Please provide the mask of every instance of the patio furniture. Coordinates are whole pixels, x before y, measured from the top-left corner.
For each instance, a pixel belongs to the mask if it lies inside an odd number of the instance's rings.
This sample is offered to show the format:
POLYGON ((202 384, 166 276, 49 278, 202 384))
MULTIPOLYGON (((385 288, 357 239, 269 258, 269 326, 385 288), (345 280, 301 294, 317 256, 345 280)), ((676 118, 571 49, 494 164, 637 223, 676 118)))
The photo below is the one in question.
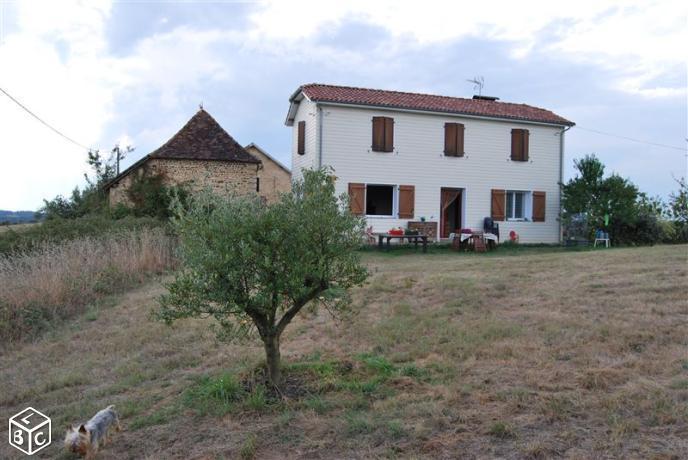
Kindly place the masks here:
POLYGON ((373 226, 368 226, 365 231, 365 235, 367 240, 367 244, 374 245, 376 241, 375 235, 373 231, 373 226))
POLYGON ((475 252, 481 253, 487 250, 485 243, 484 234, 482 231, 476 231, 471 236, 472 244, 475 252))
POLYGON ((449 235, 452 243, 452 248, 456 250, 462 249, 467 250, 471 247, 478 252, 484 252, 480 246, 489 249, 493 249, 498 244, 499 238, 496 234, 477 231, 466 232, 466 229, 462 229, 461 233, 453 233, 449 235), (476 241, 480 240, 479 246, 476 250, 476 241))
POLYGON ((609 235, 608 233, 601 230, 597 230, 595 236, 594 244, 593 247, 596 247, 598 243, 603 244, 604 244, 606 248, 609 248, 610 244, 610 240, 609 235))
POLYGON ((419 241, 422 245, 422 249, 425 254, 427 251, 427 236, 422 234, 414 235, 403 234, 377 233, 378 241, 378 248, 382 250, 385 246, 384 247, 383 242, 386 238, 386 248, 388 251, 391 247, 391 239, 397 239, 402 242, 406 239, 409 243, 413 242, 417 250, 419 241))
POLYGON ((484 227, 483 229, 486 234, 491 234, 496 236, 496 240, 498 243, 499 239, 499 224, 495 222, 494 221, 491 217, 485 217, 484 220, 484 227))

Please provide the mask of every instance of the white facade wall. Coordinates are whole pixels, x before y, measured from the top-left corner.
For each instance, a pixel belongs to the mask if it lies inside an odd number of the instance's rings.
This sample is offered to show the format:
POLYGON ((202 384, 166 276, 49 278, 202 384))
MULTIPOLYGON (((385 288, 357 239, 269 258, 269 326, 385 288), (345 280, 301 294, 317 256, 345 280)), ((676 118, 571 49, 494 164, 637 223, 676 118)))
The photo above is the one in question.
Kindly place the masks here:
POLYGON ((317 136, 317 126, 318 116, 316 104, 305 98, 299 104, 298 109, 295 115, 293 126, 292 147, 292 163, 291 167, 292 175, 292 180, 300 180, 302 177, 301 169, 310 169, 318 167, 317 136), (297 153, 298 141, 298 124, 301 120, 306 122, 305 134, 305 153, 301 155, 297 153))
MULTIPOLYGON (((468 118, 456 116, 325 105, 320 105, 323 111, 322 142, 322 163, 335 169, 337 193, 347 192, 349 182, 415 186, 415 214, 413 219, 400 219, 392 217, 368 217, 368 222, 377 233, 397 226, 406 227, 408 221, 423 218, 440 223, 440 191, 442 187, 463 189, 462 227, 483 230, 483 218, 491 215, 491 189, 546 192, 546 209, 545 222, 529 222, 506 221, 499 222, 501 238, 506 241, 511 230, 516 231, 523 243, 557 243, 560 237, 559 214, 560 140, 561 127, 515 122, 468 118), (371 148, 372 116, 390 116, 394 118, 394 153, 373 152, 371 148), (465 157, 447 157, 443 155, 445 122, 459 122, 465 125, 465 157), (512 128, 524 128, 530 131, 528 163, 510 161, 511 133, 512 128)), ((316 164, 303 158, 295 158, 294 173, 304 164, 316 164)), ((294 124, 294 153, 296 150, 296 124, 294 124)), ((307 111, 317 112, 314 107, 307 111)))

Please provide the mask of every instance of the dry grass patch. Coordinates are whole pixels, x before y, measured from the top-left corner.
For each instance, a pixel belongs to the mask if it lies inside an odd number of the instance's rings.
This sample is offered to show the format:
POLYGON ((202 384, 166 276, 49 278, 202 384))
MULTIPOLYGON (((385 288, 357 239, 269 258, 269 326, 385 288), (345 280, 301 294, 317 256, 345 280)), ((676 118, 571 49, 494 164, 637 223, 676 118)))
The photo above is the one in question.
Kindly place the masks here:
MULTIPOLYGON (((113 234, 103 238, 82 238, 56 244, 46 243, 31 251, 0 256, 0 341, 12 341, 46 329, 57 320, 67 318, 82 312, 85 306, 91 304, 107 295, 142 281, 152 274, 160 273, 174 266, 174 241, 160 229, 145 229, 113 234)), ((93 322, 97 317, 97 311, 91 311, 89 317, 93 322)))
MULTIPOLYGON (((283 400, 270 397, 270 392, 243 385, 261 364, 263 350, 258 343, 219 346, 203 321, 185 321, 171 328, 148 321, 149 310, 163 289, 154 283, 124 295, 116 305, 98 310, 95 321, 85 312, 35 343, 27 343, 0 356, 0 406, 3 418, 30 404, 53 417, 55 439, 61 438, 61 425, 90 417, 96 410, 114 402, 122 413, 125 428, 102 453, 102 458, 454 458, 458 455, 469 458, 688 458, 688 315, 686 246, 671 246, 568 253, 529 250, 520 255, 506 252, 484 256, 461 254, 365 254, 365 259, 374 274, 369 284, 352 295, 361 313, 350 321, 336 322, 323 312, 299 318, 283 339, 284 374, 297 380, 302 391, 283 400)), ((44 455, 58 456, 59 445, 52 445, 44 455)), ((0 457, 13 455, 2 444, 0 457)))

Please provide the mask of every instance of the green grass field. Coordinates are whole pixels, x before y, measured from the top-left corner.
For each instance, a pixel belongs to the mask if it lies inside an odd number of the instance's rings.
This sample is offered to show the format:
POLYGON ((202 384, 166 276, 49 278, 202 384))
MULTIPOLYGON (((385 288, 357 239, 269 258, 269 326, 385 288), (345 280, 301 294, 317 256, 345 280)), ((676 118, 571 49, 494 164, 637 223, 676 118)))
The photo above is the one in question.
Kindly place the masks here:
MULTIPOLYGON (((395 250, 385 255, 370 250, 363 255, 372 275, 367 285, 353 292, 357 316, 335 322, 326 312, 311 312, 294 321, 281 342, 286 381, 285 399, 275 399, 254 377, 264 356, 260 343, 218 344, 206 320, 184 320, 170 327, 149 320, 150 310, 164 290, 159 280, 105 301, 29 343, 16 344, 0 353, 0 416, 5 419, 29 405, 53 417, 53 444, 35 457, 71 459, 60 447, 66 424, 83 421, 108 404, 116 404, 124 427, 100 453, 101 459, 178 458, 216 459, 230 458, 688 458, 688 246, 570 252, 545 248, 498 251, 487 256, 435 250, 427 255, 395 250)), ((1 458, 22 458, 4 442, 0 444, 1 458)))

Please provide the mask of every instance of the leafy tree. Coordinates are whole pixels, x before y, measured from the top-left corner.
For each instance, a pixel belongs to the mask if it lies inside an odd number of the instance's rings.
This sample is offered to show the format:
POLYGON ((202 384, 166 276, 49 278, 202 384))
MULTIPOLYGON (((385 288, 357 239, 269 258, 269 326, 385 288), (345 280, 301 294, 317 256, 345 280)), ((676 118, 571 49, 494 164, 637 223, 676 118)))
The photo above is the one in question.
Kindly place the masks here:
POLYGON ((614 239, 622 239, 626 229, 625 225, 636 220, 638 213, 637 201, 639 196, 638 188, 629 181, 615 174, 604 178, 604 166, 595 155, 588 155, 581 159, 573 161, 578 172, 577 176, 562 186, 562 204, 564 221, 568 222, 583 215, 587 223, 590 238, 595 229, 605 229, 609 231, 614 239), (605 225, 605 216, 609 216, 609 225, 605 225))
POLYGON ((68 199, 60 195, 51 200, 44 200, 44 205, 39 212, 43 213, 47 219, 64 218, 71 219, 84 216, 88 214, 104 212, 107 208, 107 195, 103 189, 103 185, 114 178, 117 174, 117 163, 128 153, 132 152, 133 148, 129 146, 123 149, 117 144, 106 159, 99 150, 92 150, 88 152, 87 162, 92 171, 92 179, 88 174, 84 174, 87 184, 81 191, 77 186, 68 199))
POLYGON ((675 179, 679 186, 678 191, 671 193, 669 199, 669 214, 673 221, 676 228, 676 236, 679 241, 688 242, 688 183, 685 178, 675 179))
POLYGON ((562 185, 562 195, 563 219, 568 229, 586 228, 588 239, 596 229, 606 229, 617 244, 653 244, 658 241, 669 242, 683 237, 688 242, 688 189, 684 179, 678 180, 680 190, 671 196, 668 208, 660 197, 650 197, 646 194, 638 191, 637 187, 628 180, 614 174, 604 177, 604 165, 592 154, 574 162, 578 174, 566 184, 562 185), (604 215, 609 215, 609 224, 605 225, 604 215))
POLYGON ((330 169, 313 171, 304 171, 304 179, 294 184, 292 192, 283 195, 277 203, 262 206, 257 197, 223 198, 207 192, 194 196, 186 209, 176 200, 173 222, 180 238, 183 269, 168 287, 168 293, 161 297, 157 317, 168 323, 180 318, 212 316, 217 322, 220 339, 234 339, 256 331, 264 345, 269 380, 274 385, 280 384, 280 338, 286 327, 306 305, 322 306, 335 315, 349 310, 348 289, 363 283, 368 272, 360 263, 357 252, 364 227, 363 220, 349 213, 345 195, 336 197, 330 169))

